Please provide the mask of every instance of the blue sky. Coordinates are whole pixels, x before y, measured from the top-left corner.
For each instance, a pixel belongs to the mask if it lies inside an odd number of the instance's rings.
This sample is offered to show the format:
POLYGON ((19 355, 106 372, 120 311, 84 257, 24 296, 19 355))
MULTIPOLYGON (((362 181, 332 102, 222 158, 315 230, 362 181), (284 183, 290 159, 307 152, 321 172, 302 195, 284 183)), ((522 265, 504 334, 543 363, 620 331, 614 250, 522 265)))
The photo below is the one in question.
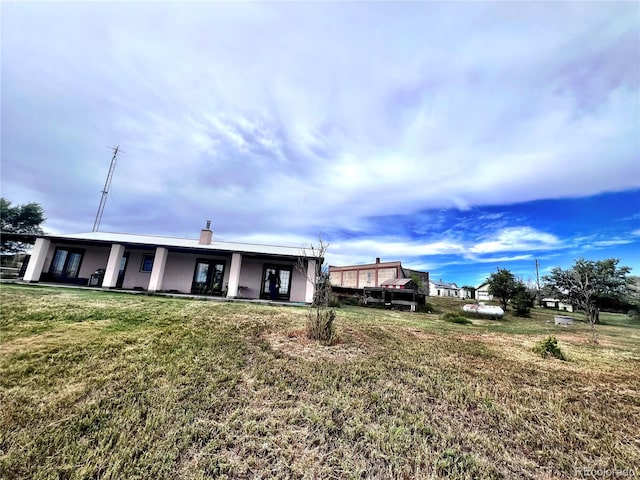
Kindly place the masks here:
POLYGON ((393 259, 449 282, 476 285, 498 267, 509 269, 526 281, 535 279, 535 259, 539 259, 541 276, 555 266, 569 267, 576 258, 618 258, 640 275, 640 8, 638 2, 261 2, 2 2, 1 6, 1 194, 15 204, 38 201, 47 213, 46 231, 58 234, 91 231, 111 157, 110 146, 119 145, 125 153, 119 158, 101 226, 104 231, 195 237, 209 218, 217 240, 300 245, 316 241, 320 231, 329 243, 328 264, 341 265, 393 259))

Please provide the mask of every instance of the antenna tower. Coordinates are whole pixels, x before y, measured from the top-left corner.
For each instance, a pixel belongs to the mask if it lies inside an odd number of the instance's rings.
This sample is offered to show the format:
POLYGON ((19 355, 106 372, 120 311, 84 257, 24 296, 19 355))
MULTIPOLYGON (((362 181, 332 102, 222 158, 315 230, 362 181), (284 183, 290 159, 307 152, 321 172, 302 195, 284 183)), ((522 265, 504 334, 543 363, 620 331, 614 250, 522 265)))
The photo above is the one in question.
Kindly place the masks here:
POLYGON ((101 199, 96 217, 94 223, 92 232, 97 232, 99 228, 106 202, 113 175, 117 161, 117 156, 119 152, 119 146, 116 146, 113 150, 113 155, 108 173, 102 193, 101 199))

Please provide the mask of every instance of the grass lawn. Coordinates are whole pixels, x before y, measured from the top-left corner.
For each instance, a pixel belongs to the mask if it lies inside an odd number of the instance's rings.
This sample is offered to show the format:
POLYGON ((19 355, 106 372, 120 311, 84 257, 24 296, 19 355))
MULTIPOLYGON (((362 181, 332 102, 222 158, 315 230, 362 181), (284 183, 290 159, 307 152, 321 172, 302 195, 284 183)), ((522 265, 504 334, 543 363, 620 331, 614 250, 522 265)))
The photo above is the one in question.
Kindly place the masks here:
MULTIPOLYGON (((621 315, 601 314, 597 345, 592 343, 588 325, 579 322, 565 328, 552 325, 553 311, 535 310, 531 319, 475 320, 469 325, 444 322, 439 315, 350 307, 337 309, 337 342, 331 346, 318 345, 304 338, 305 308, 189 300, 95 291, 1 284, 0 289, 0 478, 45 478, 167 478, 348 478, 528 478, 532 479, 640 477, 640 324, 621 315), (553 334, 568 361, 541 358, 531 351, 535 344, 553 334)), ((438 311, 453 310, 458 304, 440 303, 438 311)))

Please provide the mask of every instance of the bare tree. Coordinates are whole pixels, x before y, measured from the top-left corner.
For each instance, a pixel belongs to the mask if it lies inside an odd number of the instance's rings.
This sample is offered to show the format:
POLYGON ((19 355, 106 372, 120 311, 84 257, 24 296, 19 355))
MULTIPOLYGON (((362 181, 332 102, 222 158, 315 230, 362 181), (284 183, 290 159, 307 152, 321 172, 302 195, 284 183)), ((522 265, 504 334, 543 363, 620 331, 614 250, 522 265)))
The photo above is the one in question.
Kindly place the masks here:
POLYGON ((296 267, 313 286, 314 290, 313 302, 311 308, 307 314, 307 337, 328 344, 334 339, 335 331, 334 323, 335 317, 335 310, 329 308, 331 293, 331 286, 327 269, 323 269, 324 257, 329 246, 320 235, 316 245, 312 244, 303 250, 301 255, 298 259, 296 267))

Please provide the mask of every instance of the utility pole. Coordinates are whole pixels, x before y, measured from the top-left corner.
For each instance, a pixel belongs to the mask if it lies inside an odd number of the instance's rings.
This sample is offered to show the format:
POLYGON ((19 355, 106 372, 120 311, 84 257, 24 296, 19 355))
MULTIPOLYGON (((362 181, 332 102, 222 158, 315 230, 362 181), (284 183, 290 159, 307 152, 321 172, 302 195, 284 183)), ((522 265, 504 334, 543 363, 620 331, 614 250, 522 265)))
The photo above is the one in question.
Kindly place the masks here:
POLYGON ((106 202, 113 175, 117 161, 117 156, 119 152, 119 146, 116 146, 113 150, 113 155, 108 173, 102 193, 101 199, 96 217, 94 223, 92 232, 97 232, 99 228, 106 202))
POLYGON ((540 290, 539 270, 539 263, 537 258, 535 258, 536 272, 537 288, 538 304, 541 305, 542 303, 541 295, 540 290))

